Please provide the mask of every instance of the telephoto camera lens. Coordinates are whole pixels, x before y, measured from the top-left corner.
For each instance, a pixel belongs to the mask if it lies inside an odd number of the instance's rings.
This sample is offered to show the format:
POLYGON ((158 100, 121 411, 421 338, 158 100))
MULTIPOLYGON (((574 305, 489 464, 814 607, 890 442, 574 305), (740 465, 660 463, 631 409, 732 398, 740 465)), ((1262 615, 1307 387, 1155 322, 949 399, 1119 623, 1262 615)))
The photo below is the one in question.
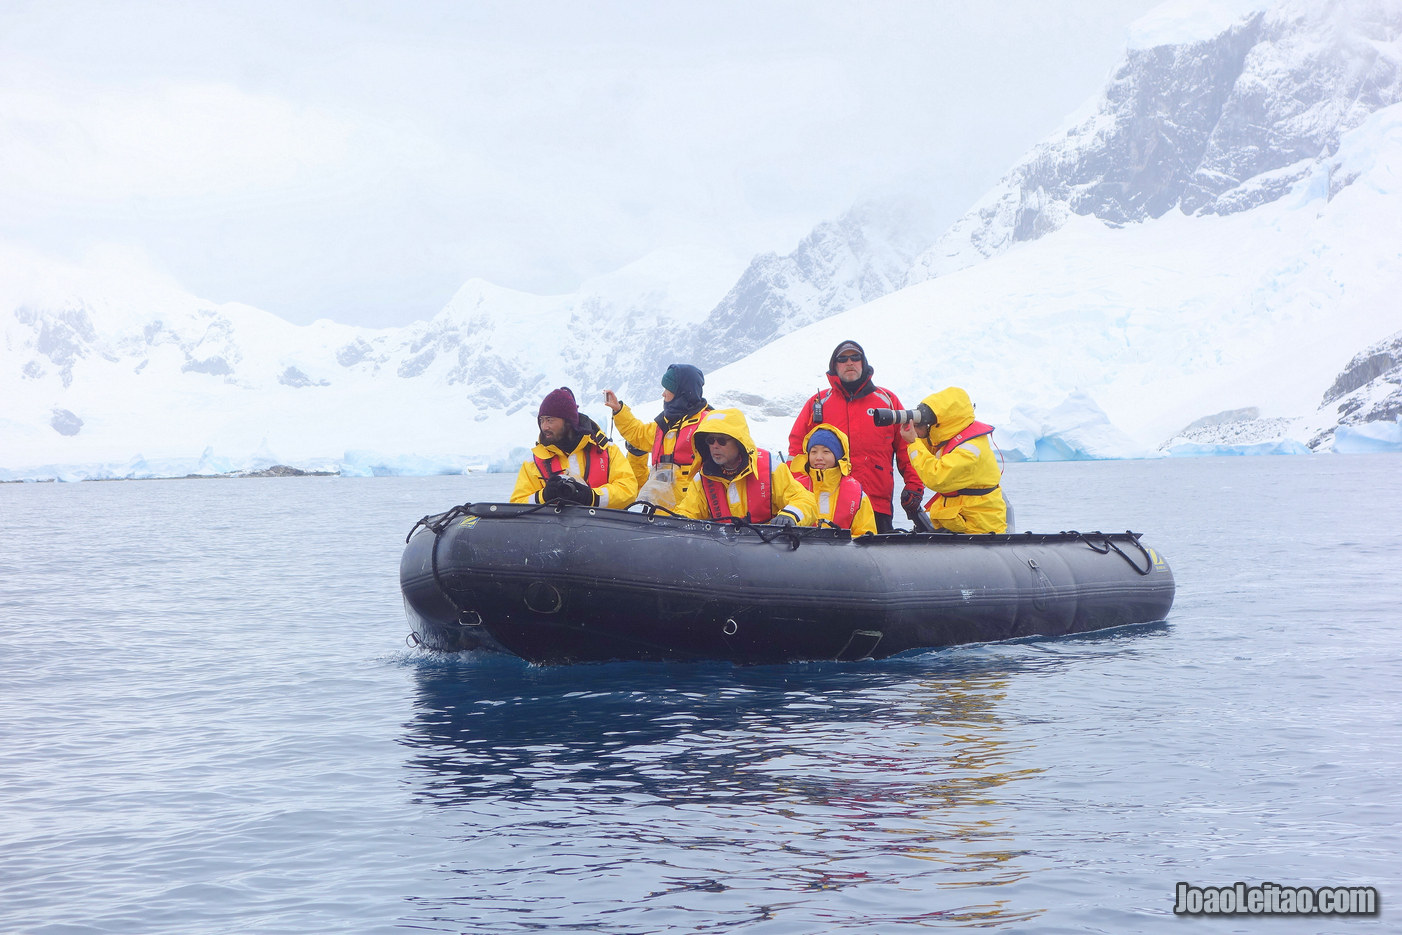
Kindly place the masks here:
POLYGON ((905 409, 897 410, 882 408, 871 408, 866 411, 872 418, 875 425, 879 427, 908 423, 920 424, 920 412, 916 410, 905 409))

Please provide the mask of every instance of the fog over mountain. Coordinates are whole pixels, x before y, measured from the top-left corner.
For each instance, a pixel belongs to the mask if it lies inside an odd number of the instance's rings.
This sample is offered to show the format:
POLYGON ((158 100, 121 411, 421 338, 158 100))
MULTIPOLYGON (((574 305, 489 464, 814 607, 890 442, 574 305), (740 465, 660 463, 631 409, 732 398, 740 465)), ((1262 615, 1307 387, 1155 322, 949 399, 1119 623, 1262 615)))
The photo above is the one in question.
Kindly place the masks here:
POLYGON ((431 320, 396 329, 362 329, 325 321, 299 327, 247 305, 208 303, 123 256, 77 268, 13 245, 0 248, 0 480, 212 473, 283 463, 354 474, 438 471, 510 462, 534 435, 534 406, 551 387, 570 384, 594 416, 606 415, 597 395, 608 386, 649 414, 658 404, 657 376, 674 359, 702 365, 711 401, 745 408, 762 443, 781 448, 798 404, 819 385, 832 346, 847 337, 864 343, 883 383, 909 403, 950 383, 968 387, 1010 459, 1129 457, 1163 454, 1402 450, 1402 224, 1402 2, 1314 3, 1288 0, 1207 29, 1191 5, 1167 4, 1147 20, 1103 91, 1006 174, 1005 179, 947 231, 934 230, 918 199, 865 203, 814 229, 788 256, 759 255, 745 268, 693 249, 655 254, 564 296, 535 296, 472 280, 431 320))

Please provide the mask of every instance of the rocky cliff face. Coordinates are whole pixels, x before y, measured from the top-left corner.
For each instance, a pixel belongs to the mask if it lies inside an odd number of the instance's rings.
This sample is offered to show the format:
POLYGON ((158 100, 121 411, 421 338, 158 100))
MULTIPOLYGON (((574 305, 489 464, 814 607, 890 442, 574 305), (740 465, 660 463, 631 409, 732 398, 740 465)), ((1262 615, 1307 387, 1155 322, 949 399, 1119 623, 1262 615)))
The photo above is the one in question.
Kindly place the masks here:
POLYGON ((1315 433, 1309 443, 1311 448, 1325 447, 1341 426, 1355 427, 1382 422, 1402 422, 1402 331, 1367 348, 1355 356, 1324 395, 1320 412, 1327 417, 1328 426, 1315 433))
MULTIPOLYGON (((1359 126, 1373 112, 1402 100, 1402 5, 1393 0, 1289 0, 1202 41, 1129 50, 1091 114, 1061 135, 1045 140, 988 195, 914 262, 907 281, 913 283, 948 273, 1060 228, 1072 215, 1093 216, 1112 226, 1138 222, 1177 210, 1189 215, 1244 211, 1279 198, 1335 152, 1342 134, 1359 126)), ((1331 179, 1332 193, 1353 182, 1347 176, 1331 179)))

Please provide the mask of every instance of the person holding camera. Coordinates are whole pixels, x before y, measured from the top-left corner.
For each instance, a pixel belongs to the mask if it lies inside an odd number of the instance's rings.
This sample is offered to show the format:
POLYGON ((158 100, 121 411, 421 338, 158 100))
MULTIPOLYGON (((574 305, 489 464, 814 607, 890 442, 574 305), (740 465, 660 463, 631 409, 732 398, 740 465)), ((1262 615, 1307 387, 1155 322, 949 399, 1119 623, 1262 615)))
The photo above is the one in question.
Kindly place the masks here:
POLYGON ((1006 502, 1001 490, 1001 470, 989 440, 994 427, 974 420, 974 406, 966 391, 957 387, 949 387, 925 398, 916 410, 897 414, 901 436, 908 448, 908 457, 926 487, 936 492, 925 508, 936 529, 957 533, 1005 533, 1008 527, 1006 502))
POLYGON ((805 437, 806 467, 794 475, 797 482, 814 493, 819 522, 826 521, 840 528, 849 530, 853 537, 877 533, 877 528, 870 500, 857 480, 851 476, 851 465, 847 453, 848 439, 840 429, 822 422, 805 437))
POLYGON ((569 388, 561 387, 546 395, 538 410, 539 437, 529 459, 521 465, 510 503, 535 503, 562 502, 624 510, 633 503, 639 488, 638 480, 620 449, 609 441, 594 420, 578 411, 576 399, 569 388))
POLYGON ((777 453, 755 448, 743 413, 736 409, 721 409, 706 413, 693 437, 701 458, 701 470, 693 476, 690 488, 674 511, 684 517, 722 522, 739 519, 758 524, 813 526, 816 522, 816 500, 811 492, 798 483, 788 466, 777 453))
POLYGON ((661 377, 663 410, 652 420, 643 423, 612 389, 605 390, 605 403, 614 414, 615 424, 631 452, 650 453, 651 469, 645 470, 638 499, 671 509, 686 494, 692 477, 700 465, 700 453, 694 443, 695 428, 711 408, 703 396, 704 376, 701 370, 689 364, 671 364, 661 377))
POLYGON ((895 484, 892 463, 905 481, 900 498, 901 507, 912 517, 918 512, 924 488, 907 455, 907 450, 896 425, 876 425, 867 411, 872 408, 901 409, 902 405, 895 393, 873 383, 874 368, 868 363, 864 350, 857 342, 848 340, 840 343, 831 355, 827 375, 829 388, 816 393, 807 400, 794 422, 789 439, 789 453, 795 460, 795 470, 801 469, 804 440, 817 424, 826 423, 843 431, 850 441, 849 456, 852 474, 870 498, 878 531, 884 533, 892 532, 892 503, 895 484))

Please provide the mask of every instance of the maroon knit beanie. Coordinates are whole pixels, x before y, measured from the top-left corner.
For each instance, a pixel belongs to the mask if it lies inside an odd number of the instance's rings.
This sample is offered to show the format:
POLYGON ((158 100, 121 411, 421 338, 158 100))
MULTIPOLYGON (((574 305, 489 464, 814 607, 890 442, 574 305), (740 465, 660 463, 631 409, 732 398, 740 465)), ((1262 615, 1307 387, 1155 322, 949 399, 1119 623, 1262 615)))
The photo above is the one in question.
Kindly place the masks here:
POLYGON ((544 399, 540 406, 538 413, 538 418, 548 416, 562 419, 570 427, 577 427, 579 423, 579 412, 574 395, 568 387, 560 387, 549 393, 544 399))

